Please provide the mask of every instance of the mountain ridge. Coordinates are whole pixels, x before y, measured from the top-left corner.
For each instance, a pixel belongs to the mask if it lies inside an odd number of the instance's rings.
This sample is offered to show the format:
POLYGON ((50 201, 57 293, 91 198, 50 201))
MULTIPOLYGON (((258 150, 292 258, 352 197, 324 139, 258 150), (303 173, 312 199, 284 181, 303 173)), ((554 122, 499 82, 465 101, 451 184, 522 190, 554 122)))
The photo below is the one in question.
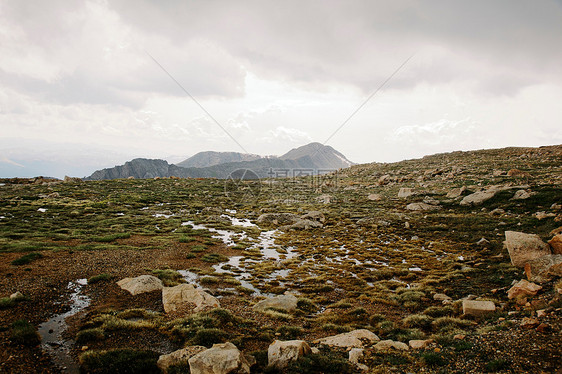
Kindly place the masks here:
POLYGON ((156 159, 138 158, 125 162, 125 164, 98 170, 83 179, 88 180, 100 180, 130 178, 144 179, 159 177, 201 178, 213 178, 224 179, 229 177, 234 170, 241 169, 251 169, 260 179, 274 176, 291 176, 286 174, 286 170, 304 169, 308 172, 321 173, 338 169, 346 168, 354 164, 342 154, 329 146, 325 146, 319 143, 311 143, 294 149, 279 157, 269 157, 233 152, 217 152, 211 151, 201 152, 177 164, 169 164, 166 160, 156 159), (198 167, 189 165, 205 165, 198 167), (281 175, 277 171, 282 171, 281 175))

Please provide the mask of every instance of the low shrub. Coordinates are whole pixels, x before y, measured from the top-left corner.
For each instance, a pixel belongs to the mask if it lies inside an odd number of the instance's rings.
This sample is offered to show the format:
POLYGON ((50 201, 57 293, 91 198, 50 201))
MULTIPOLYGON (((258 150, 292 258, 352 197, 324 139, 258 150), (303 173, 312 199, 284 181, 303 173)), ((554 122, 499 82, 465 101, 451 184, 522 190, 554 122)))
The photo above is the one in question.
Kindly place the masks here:
POLYGON ((101 340, 105 338, 105 335, 102 329, 98 328, 91 328, 93 329, 88 329, 80 331, 76 336, 76 343, 80 344, 89 343, 87 342, 97 341, 101 340))
POLYGON ((143 350, 139 350, 124 348, 126 349, 114 349, 105 351, 90 351, 85 353, 80 356, 80 372, 92 374, 110 374, 114 373, 131 374, 139 374, 143 373, 150 374, 155 374, 160 373, 160 369, 156 365, 159 355, 157 352, 143 350))

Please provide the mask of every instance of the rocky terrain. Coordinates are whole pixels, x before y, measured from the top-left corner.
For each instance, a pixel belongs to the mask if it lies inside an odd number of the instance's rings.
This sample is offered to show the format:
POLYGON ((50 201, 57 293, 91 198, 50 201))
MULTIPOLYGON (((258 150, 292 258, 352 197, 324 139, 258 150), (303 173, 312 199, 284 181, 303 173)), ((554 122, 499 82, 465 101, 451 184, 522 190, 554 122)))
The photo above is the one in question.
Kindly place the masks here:
POLYGON ((0 359, 0 372, 166 373, 379 373, 558 373, 562 362, 561 316, 562 310, 562 146, 446 153, 397 163, 356 165, 329 175, 249 180, 238 183, 213 179, 122 179, 83 182, 79 179, 0 179, 0 359))
POLYGON ((272 156, 262 157, 257 155, 232 152, 201 152, 177 164, 169 164, 165 160, 137 158, 121 165, 96 171, 84 180, 98 180, 131 178, 144 179, 159 177, 202 178, 214 178, 225 179, 230 178, 235 170, 248 169, 260 178, 268 178, 278 176, 273 170, 319 170, 326 172, 348 167, 354 164, 342 154, 331 147, 316 143, 310 144, 296 148, 279 157, 272 156))

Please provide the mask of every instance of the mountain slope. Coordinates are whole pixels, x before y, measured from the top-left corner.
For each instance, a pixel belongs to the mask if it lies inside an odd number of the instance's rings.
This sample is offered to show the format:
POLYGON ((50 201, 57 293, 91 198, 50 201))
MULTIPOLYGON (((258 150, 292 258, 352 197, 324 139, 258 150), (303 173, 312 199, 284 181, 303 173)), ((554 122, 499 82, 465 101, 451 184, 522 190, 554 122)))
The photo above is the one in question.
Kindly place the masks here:
POLYGON ((355 164, 350 161, 342 154, 330 146, 326 146, 316 142, 307 145, 296 148, 279 157, 280 159, 287 160, 296 160, 300 158, 308 156, 313 164, 318 168, 335 169, 346 168, 355 164))
POLYGON ((185 160, 176 164, 177 166, 186 168, 195 167, 199 168, 208 167, 216 165, 234 162, 253 161, 262 158, 261 156, 257 155, 234 152, 223 152, 207 151, 205 152, 200 152, 185 160))

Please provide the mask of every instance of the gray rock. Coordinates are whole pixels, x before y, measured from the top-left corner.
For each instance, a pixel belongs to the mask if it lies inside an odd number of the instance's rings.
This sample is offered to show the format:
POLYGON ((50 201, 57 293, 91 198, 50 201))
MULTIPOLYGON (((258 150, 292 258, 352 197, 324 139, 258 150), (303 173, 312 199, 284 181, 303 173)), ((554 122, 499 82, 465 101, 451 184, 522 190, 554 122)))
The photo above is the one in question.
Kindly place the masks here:
POLYGON ((440 206, 434 205, 429 204, 421 202, 416 202, 418 203, 411 203, 406 206, 406 209, 413 211, 429 211, 436 210, 440 209, 440 206))
POLYGON ((207 348, 203 346, 188 346, 188 347, 175 351, 169 354, 163 355, 160 356, 157 362, 157 366, 161 369, 163 373, 167 373, 170 366, 174 365, 183 364, 187 364, 189 359, 195 355, 203 351, 207 350, 207 348))
POLYGON ((521 189, 521 190, 516 191, 513 197, 512 196, 512 200, 522 200, 530 198, 533 195, 525 190, 521 189))
POLYGON ((197 289, 192 284, 181 284, 174 287, 164 287, 162 291, 162 300, 165 312, 167 313, 186 310, 193 308, 193 312, 199 312, 206 309, 218 308, 220 305, 219 301, 214 297, 203 290, 197 289))
POLYGON ((404 351, 409 350, 409 346, 405 343, 391 340, 385 340, 377 343, 373 348, 377 351, 385 351, 394 349, 397 350, 402 350, 404 351))
POLYGON ((321 223, 325 222, 325 217, 323 213, 319 211, 310 211, 300 217, 303 220, 307 220, 321 222, 321 223))
POLYGON ((480 316, 495 312, 496 308, 494 302, 490 301, 476 300, 469 300, 465 299, 462 304, 463 314, 467 315, 480 316))
POLYGON ((298 299, 294 295, 288 294, 273 297, 269 298, 260 301, 253 306, 253 309, 257 311, 263 312, 268 309, 274 308, 290 312, 296 310, 298 299))
POLYGON ((465 197, 461 200, 460 205, 463 206, 472 206, 479 205, 492 198, 500 191, 495 189, 491 189, 484 191, 476 192, 465 197))
POLYGON ((363 347, 367 344, 369 345, 381 339, 377 335, 370 331, 365 329, 360 329, 345 333, 344 333, 316 340, 315 343, 323 345, 341 347, 348 348, 352 347, 359 348, 363 347))
POLYGON ((407 198, 415 194, 413 188, 400 188, 399 192, 398 193, 398 198, 407 198))
POLYGON ((203 351, 195 355, 188 360, 191 374, 250 374, 250 368, 255 362, 254 356, 246 356, 233 344, 228 342, 221 344, 214 344, 212 348, 203 351))
POLYGON ((117 282, 118 286, 134 295, 142 293, 149 292, 162 289, 163 285, 162 281, 158 278, 154 276, 150 275, 143 275, 133 278, 125 278, 117 282))
POLYGON ((551 254, 549 246, 541 240, 538 235, 512 231, 505 231, 505 243, 511 259, 511 263, 515 266, 520 267, 524 267, 526 263, 532 260, 551 254))
POLYGON ((532 282, 542 283, 547 282, 556 277, 562 277, 562 255, 547 255, 542 257, 529 261, 525 264, 525 272, 528 280, 532 282))
POLYGON ((20 301, 25 299, 25 296, 20 292, 18 291, 10 295, 10 299, 14 301, 20 301))
POLYGON ((448 192, 446 196, 448 198, 454 199, 455 198, 462 196, 462 194, 466 191, 466 187, 464 185, 463 187, 457 188, 454 189, 448 192))
POLYGON ((310 346, 305 341, 299 340, 283 341, 275 340, 268 348, 268 365, 280 369, 286 368, 290 362, 298 360, 299 358, 312 352, 310 346))

